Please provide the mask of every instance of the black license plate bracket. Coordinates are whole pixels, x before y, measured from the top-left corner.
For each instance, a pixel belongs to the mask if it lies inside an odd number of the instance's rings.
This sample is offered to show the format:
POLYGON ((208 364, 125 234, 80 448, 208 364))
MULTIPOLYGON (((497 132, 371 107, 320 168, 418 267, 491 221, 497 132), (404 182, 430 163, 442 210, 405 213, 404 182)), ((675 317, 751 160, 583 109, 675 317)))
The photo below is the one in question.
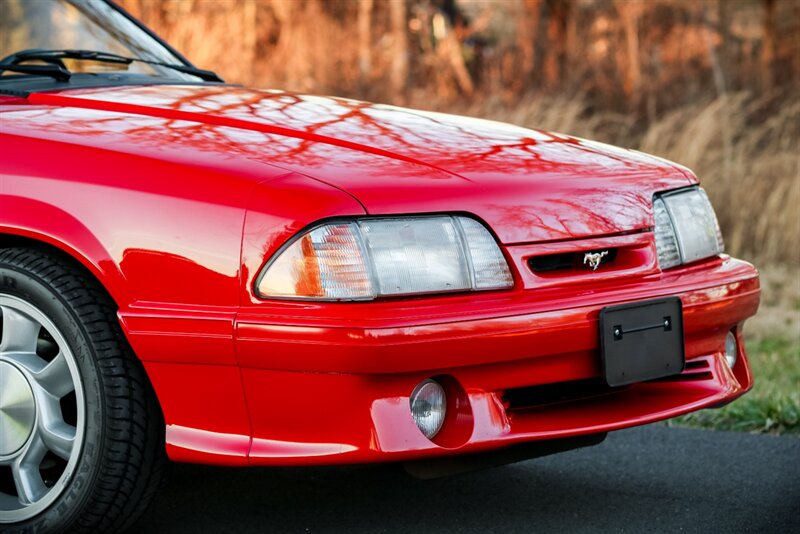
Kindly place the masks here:
POLYGON ((601 357, 604 377, 608 385, 613 387, 665 377, 683 372, 685 362, 682 304, 678 296, 605 307, 601 310, 599 318, 601 350, 601 357))

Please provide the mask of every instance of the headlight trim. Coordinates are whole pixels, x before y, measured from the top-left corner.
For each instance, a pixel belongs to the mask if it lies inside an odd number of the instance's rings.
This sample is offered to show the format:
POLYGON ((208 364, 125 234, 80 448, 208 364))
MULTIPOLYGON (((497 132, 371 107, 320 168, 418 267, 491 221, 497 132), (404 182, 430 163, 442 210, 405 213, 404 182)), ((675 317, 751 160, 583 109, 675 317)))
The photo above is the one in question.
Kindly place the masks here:
POLYGON ((724 243, 716 214, 705 190, 697 185, 656 194, 653 200, 657 254, 661 270, 691 263, 716 256, 724 252, 724 243))
MULTIPOLYGON (((472 216, 459 213, 413 214, 407 215, 339 217, 318 221, 297 233, 279 248, 262 266, 253 283, 253 292, 256 297, 263 300, 279 300, 325 302, 371 301, 381 298, 431 296, 445 294, 510 289, 515 284, 509 263, 494 234, 481 222, 472 216), (457 285, 451 288, 444 287, 433 289, 381 292, 380 279, 377 270, 380 266, 373 257, 375 253, 366 236, 369 223, 380 225, 405 222, 418 225, 431 220, 450 224, 449 235, 454 238, 449 252, 460 252, 459 270, 465 270, 468 277, 465 285, 457 285), (317 295, 302 294, 263 288, 273 270, 305 238, 320 229, 337 226, 349 228, 354 237, 364 261, 371 291, 339 296, 327 294, 317 295), (503 265, 495 271, 505 275, 492 284, 477 277, 475 267, 475 241, 468 241, 463 221, 474 230, 479 228, 485 249, 487 240, 494 253, 495 267, 503 265)), ((415 279, 413 274, 406 279, 415 279)), ((317 260, 316 249, 313 258, 317 260)), ((487 258, 481 258, 485 264, 487 258)))

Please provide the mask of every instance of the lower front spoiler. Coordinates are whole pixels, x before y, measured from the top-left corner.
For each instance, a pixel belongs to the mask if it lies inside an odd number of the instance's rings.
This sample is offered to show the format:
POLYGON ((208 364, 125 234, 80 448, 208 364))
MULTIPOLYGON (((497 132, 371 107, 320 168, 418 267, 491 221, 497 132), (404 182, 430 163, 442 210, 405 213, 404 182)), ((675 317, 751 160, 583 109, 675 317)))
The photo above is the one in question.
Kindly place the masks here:
MULTIPOLYGON (((758 273, 748 264, 727 259, 712 269, 705 267, 673 274, 655 290, 647 283, 648 292, 634 295, 594 295, 598 302, 582 300, 580 307, 492 318, 381 328, 367 328, 349 323, 333 328, 265 325, 248 333, 249 337, 224 340, 230 348, 235 346, 239 365, 144 358, 143 362, 165 412, 167 451, 172 460, 225 465, 309 465, 404 461, 485 452, 521 443, 598 434, 661 420, 731 402, 751 388, 752 380, 741 336, 741 324, 757 310, 759 298, 758 273), (686 370, 674 377, 616 388, 582 388, 581 380, 598 380, 603 376, 599 356, 597 316, 604 305, 674 294, 683 302, 686 370), (449 388, 448 417, 443 430, 430 441, 417 429, 409 411, 409 397, 416 384, 431 377, 449 388), (733 370, 725 362, 726 335, 733 330, 738 338, 739 356, 733 370), (565 396, 543 396, 541 388, 563 387, 571 391, 565 396)), ((213 336, 175 335, 159 354, 177 346, 210 354, 222 350, 223 340, 213 336)), ((138 353, 169 335, 144 336, 151 341, 134 345, 138 353)))
MULTIPOLYGON (((732 401, 742 395, 752 387, 752 378, 747 360, 740 344, 740 354, 734 369, 729 369, 721 352, 691 359, 683 373, 663 379, 616 388, 601 389, 582 396, 530 403, 511 400, 510 391, 490 392, 467 389, 471 408, 471 417, 462 417, 460 422, 465 428, 460 434, 470 437, 463 442, 433 443, 419 433, 408 415, 408 401, 398 403, 387 399, 376 401, 372 407, 376 443, 380 450, 369 452, 384 456, 420 457, 473 452, 526 442, 597 434, 667 419, 704 408, 708 408, 732 401)), ((257 451, 252 451, 251 461, 256 461, 257 451)), ((456 433, 449 429, 450 436, 456 433)))
MULTIPOLYGON (((376 377, 342 374, 313 374, 244 369, 242 373, 251 407, 272 407, 250 411, 254 428, 269 429, 268 436, 220 433, 172 424, 167 425, 167 451, 172 460, 225 465, 314 465, 383 462, 403 462, 474 454, 506 448, 519 444, 602 434, 615 430, 662 420, 735 400, 751 388, 752 378, 744 350, 740 342, 738 360, 733 370, 728 367, 723 353, 718 352, 690 359, 684 372, 668 378, 580 394, 570 398, 542 401, 539 395, 527 395, 527 388, 488 391, 471 382, 471 374, 455 371, 448 377, 461 387, 460 409, 450 410, 442 431, 431 442, 416 428, 409 410, 409 384, 424 377, 376 377), (540 398, 537 402, 525 401, 531 398, 540 398)), ((451 467, 420 467, 420 471, 457 471, 476 463, 495 461, 471 459, 453 460, 451 467)))

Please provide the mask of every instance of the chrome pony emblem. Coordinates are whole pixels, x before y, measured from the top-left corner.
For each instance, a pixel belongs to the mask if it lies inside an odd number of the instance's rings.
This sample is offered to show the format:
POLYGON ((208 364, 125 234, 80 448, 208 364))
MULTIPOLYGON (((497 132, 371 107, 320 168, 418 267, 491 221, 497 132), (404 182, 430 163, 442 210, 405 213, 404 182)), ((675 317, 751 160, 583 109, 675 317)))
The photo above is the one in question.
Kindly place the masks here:
POLYGON ((609 251, 605 250, 600 252, 588 252, 584 254, 583 263, 584 265, 588 264, 593 270, 597 270, 601 262, 602 258, 608 255, 609 251))

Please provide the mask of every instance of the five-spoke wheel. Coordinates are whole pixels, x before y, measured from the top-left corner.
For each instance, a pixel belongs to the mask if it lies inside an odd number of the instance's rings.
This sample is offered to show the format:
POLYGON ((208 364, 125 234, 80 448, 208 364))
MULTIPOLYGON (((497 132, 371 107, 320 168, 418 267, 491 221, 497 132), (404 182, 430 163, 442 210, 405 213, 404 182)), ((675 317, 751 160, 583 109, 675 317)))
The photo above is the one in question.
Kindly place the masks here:
POLYGON ((64 488, 80 454, 85 416, 84 396, 77 364, 62 334, 41 310, 17 297, 0 294, 0 318, 2 325, 0 332, 0 481, 0 509, 12 519, 21 520, 31 517, 51 503, 64 488))
POLYGON ((129 347, 116 316, 116 305, 98 282, 79 265, 58 253, 26 248, 0 249, 0 532, 119 532, 132 525, 156 494, 165 462, 163 417, 143 367, 129 347))

